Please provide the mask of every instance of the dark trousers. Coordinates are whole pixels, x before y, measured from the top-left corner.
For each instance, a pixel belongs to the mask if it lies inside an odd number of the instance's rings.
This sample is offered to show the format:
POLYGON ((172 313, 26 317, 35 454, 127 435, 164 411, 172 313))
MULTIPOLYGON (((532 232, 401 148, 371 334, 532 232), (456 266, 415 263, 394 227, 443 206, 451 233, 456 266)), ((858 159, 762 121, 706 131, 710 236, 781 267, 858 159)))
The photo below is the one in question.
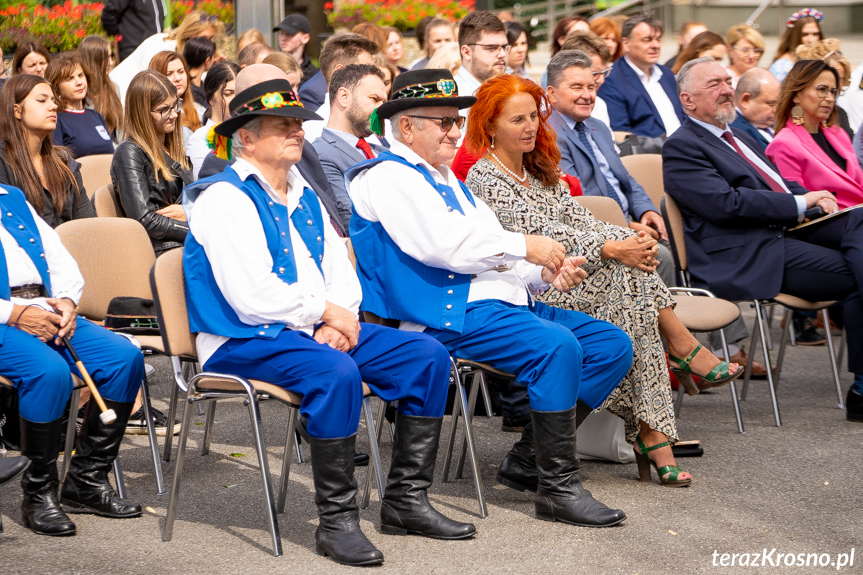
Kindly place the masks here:
POLYGON ((819 224, 793 232, 788 232, 785 241, 785 263, 781 292, 813 301, 842 300, 845 307, 845 326, 849 351, 848 358, 849 371, 863 375, 863 304, 860 289, 863 284, 863 212, 856 210, 819 224))

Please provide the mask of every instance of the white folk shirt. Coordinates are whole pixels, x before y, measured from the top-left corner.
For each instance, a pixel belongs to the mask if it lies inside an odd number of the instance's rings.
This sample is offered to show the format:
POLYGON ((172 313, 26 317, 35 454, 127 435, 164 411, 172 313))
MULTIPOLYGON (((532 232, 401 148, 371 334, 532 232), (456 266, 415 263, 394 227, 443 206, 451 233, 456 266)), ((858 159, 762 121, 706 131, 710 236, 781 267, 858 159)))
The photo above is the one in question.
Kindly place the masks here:
MULTIPOLYGON (((84 280, 74 259, 65 248, 55 230, 45 223, 28 202, 28 206, 39 231, 47 263, 51 276, 52 298, 69 298, 77 304, 80 300, 84 284, 84 280)), ((42 280, 34 263, 3 225, 0 225, 0 239, 5 255, 10 287, 16 287, 32 284, 42 285, 42 280)), ((0 300, 0 322, 7 323, 11 316, 14 304, 25 306, 34 304, 47 311, 54 312, 53 308, 47 303, 45 298, 26 299, 13 297, 9 300, 0 300)), ((0 194, 9 193, 4 190, 0 190, 0 194)))
MULTIPOLYGON (((470 73, 463 63, 454 77, 457 87, 459 96, 474 96, 483 83, 470 73)), ((459 115, 467 118, 469 113, 469 108, 465 108, 458 111, 459 115)), ((462 144, 466 130, 463 130, 457 144, 460 148, 462 144)))
POLYGON ((681 124, 673 105, 668 95, 660 83, 660 79, 663 73, 660 67, 656 65, 653 66, 649 77, 641 69, 637 67, 624 55, 625 62, 634 70, 647 92, 658 112, 665 128, 666 136, 670 136, 681 124))
MULTIPOLYGON (((435 181, 451 186, 465 214, 449 209, 438 193, 417 170, 391 161, 381 163, 354 178, 348 190, 357 215, 371 222, 380 222, 393 241, 408 255, 426 265, 472 276, 467 302, 490 299, 503 301, 515 305, 528 305, 530 294, 538 294, 549 286, 541 278, 542 267, 525 262, 526 246, 524 236, 504 229, 491 209, 480 199, 474 196, 475 208, 460 188, 457 177, 444 164, 435 169, 403 143, 395 141, 391 143, 391 152, 427 169, 435 181)), ((424 326, 403 322, 402 329, 424 330, 424 326)))
MULTIPOLYGON (((362 296, 359 282, 348 256, 344 241, 337 234, 332 226, 324 225, 324 258, 322 262, 323 276, 291 221, 291 238, 297 270, 297 282, 287 284, 272 271, 273 261, 268 248, 265 233, 255 204, 243 191, 226 182, 218 182, 202 192, 187 213, 190 229, 195 238, 204 248, 220 291, 242 322, 248 325, 283 324, 311 335, 322 315, 327 301, 358 314, 362 296)), ((239 158, 232 166, 242 180, 255 177, 273 201, 284 205, 256 167, 247 161, 239 158)), ((288 182, 287 206, 289 215, 297 208, 305 187, 310 187, 294 166, 289 173, 288 182)), ((197 338, 199 361, 203 364, 228 338, 214 334, 200 333, 197 338)), ((324 223, 330 220, 325 208, 321 205, 324 223)))

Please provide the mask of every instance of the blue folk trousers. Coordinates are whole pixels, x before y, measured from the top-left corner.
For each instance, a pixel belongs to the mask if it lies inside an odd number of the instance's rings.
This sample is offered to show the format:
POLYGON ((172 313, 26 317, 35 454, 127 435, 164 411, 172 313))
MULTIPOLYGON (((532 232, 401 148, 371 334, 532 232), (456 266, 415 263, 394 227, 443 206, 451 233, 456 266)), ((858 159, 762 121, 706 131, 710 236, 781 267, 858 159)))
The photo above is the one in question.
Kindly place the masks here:
POLYGON ((518 382, 528 388, 531 410, 552 412, 570 410, 579 398, 592 408, 599 407, 632 367, 632 344, 628 335, 617 327, 579 312, 560 309, 537 302, 530 306, 516 306, 497 300, 483 300, 467 304, 464 329, 461 334, 429 328, 424 331, 445 345, 455 357, 487 363, 495 368, 515 375, 518 382))
POLYGON ((399 401, 399 412, 414 416, 441 417, 444 411, 449 382, 450 362, 446 349, 432 338, 420 333, 414 333, 363 323, 357 346, 346 354, 318 342, 302 331, 284 330, 273 340, 232 338, 223 344, 203 366, 204 370, 231 374, 274 384, 304 396, 299 411, 308 421, 308 431, 311 436, 323 439, 347 437, 357 432, 363 396, 362 385, 363 381, 384 401, 399 401))
MULTIPOLYGON (((70 398, 73 386, 70 372, 81 376, 66 346, 55 346, 53 342, 44 343, 32 334, 7 327, 3 343, 0 347, 0 374, 11 380, 18 391, 20 417, 35 423, 46 423, 60 419, 70 398)), ((134 401, 144 376, 144 363, 142 353, 124 338, 79 316, 77 320, 76 330, 71 342, 104 399, 122 403, 130 403, 134 401)))

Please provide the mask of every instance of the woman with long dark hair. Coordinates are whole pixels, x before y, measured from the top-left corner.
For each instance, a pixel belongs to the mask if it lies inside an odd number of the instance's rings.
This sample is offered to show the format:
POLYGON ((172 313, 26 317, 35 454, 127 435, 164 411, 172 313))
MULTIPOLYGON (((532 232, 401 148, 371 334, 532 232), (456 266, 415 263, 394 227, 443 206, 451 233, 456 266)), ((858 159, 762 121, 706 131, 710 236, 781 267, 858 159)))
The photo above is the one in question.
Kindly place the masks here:
POLYGON ((672 72, 676 75, 684 64, 694 59, 702 57, 711 57, 715 60, 720 63, 725 59, 727 52, 725 41, 721 36, 713 32, 705 31, 695 36, 679 54, 676 59, 672 67, 672 72))
MULTIPOLYGON (((208 73, 203 86, 209 106, 204 118, 205 124, 193 133, 189 140, 187 151, 192 165, 193 176, 196 180, 205 158, 213 152, 217 142, 222 141, 223 147, 228 143, 213 132, 215 127, 230 116, 229 111, 229 105, 235 94, 235 79, 240 70, 239 66, 231 62, 225 61, 213 66, 208 73)), ((277 53, 289 57, 286 53, 277 53)))
POLYGON ((506 29, 507 39, 510 49, 508 56, 508 68, 507 73, 513 73, 525 78, 530 78, 526 71, 526 66, 529 65, 528 52, 529 49, 527 32, 522 25, 516 22, 508 22, 504 24, 506 29))
POLYGON ((79 165, 65 149, 53 147, 52 136, 57 124, 58 105, 50 84, 43 78, 33 75, 23 74, 7 80, 0 91, 0 183, 16 187, 24 191, 28 201, 51 228, 73 219, 96 216, 95 211, 83 187, 79 165))
POLYGON ((87 36, 78 47, 77 52, 88 78, 88 100, 93 109, 102 115, 115 143, 119 143, 122 139, 123 123, 123 109, 116 85, 111 81, 109 74, 113 66, 113 59, 110 43, 102 37, 96 36, 87 36))
POLYGON ((212 41, 204 37, 190 38, 183 50, 183 57, 187 63, 190 79, 190 89, 201 118, 208 107, 202 84, 203 77, 210 69, 214 63, 214 58, 216 51, 216 46, 212 41))
POLYGON ((809 8, 805 8, 792 14, 786 22, 786 27, 780 39, 779 45, 769 70, 781 83, 797 60, 795 49, 801 45, 810 46, 823 39, 823 35, 820 26, 820 20, 824 17, 820 11, 809 8))

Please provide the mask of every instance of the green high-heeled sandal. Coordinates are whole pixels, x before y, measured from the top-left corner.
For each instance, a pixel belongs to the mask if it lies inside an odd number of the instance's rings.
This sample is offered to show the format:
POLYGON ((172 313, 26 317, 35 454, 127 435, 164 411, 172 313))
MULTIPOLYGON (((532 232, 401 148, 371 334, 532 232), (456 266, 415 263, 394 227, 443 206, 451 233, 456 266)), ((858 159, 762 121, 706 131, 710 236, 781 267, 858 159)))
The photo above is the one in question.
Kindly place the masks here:
POLYGON ((744 366, 739 366, 734 373, 730 373, 730 364, 723 360, 706 375, 697 374, 692 371, 690 363, 704 346, 699 343, 696 348, 684 359, 668 354, 669 362, 675 363, 678 367, 670 366, 689 396, 694 395, 705 389, 722 386, 741 376, 745 370, 744 366), (693 374, 698 376, 703 380, 701 385, 696 384, 692 378, 693 374))
POLYGON ((647 448, 639 436, 637 440, 638 447, 634 449, 637 464, 639 473, 639 478, 641 482, 651 482, 651 466, 656 470, 661 482, 661 486, 674 487, 688 487, 691 483, 693 479, 678 479, 683 470, 674 465, 669 465, 659 468, 656 463, 648 455, 650 451, 663 448, 670 445, 669 441, 664 442, 647 448))

